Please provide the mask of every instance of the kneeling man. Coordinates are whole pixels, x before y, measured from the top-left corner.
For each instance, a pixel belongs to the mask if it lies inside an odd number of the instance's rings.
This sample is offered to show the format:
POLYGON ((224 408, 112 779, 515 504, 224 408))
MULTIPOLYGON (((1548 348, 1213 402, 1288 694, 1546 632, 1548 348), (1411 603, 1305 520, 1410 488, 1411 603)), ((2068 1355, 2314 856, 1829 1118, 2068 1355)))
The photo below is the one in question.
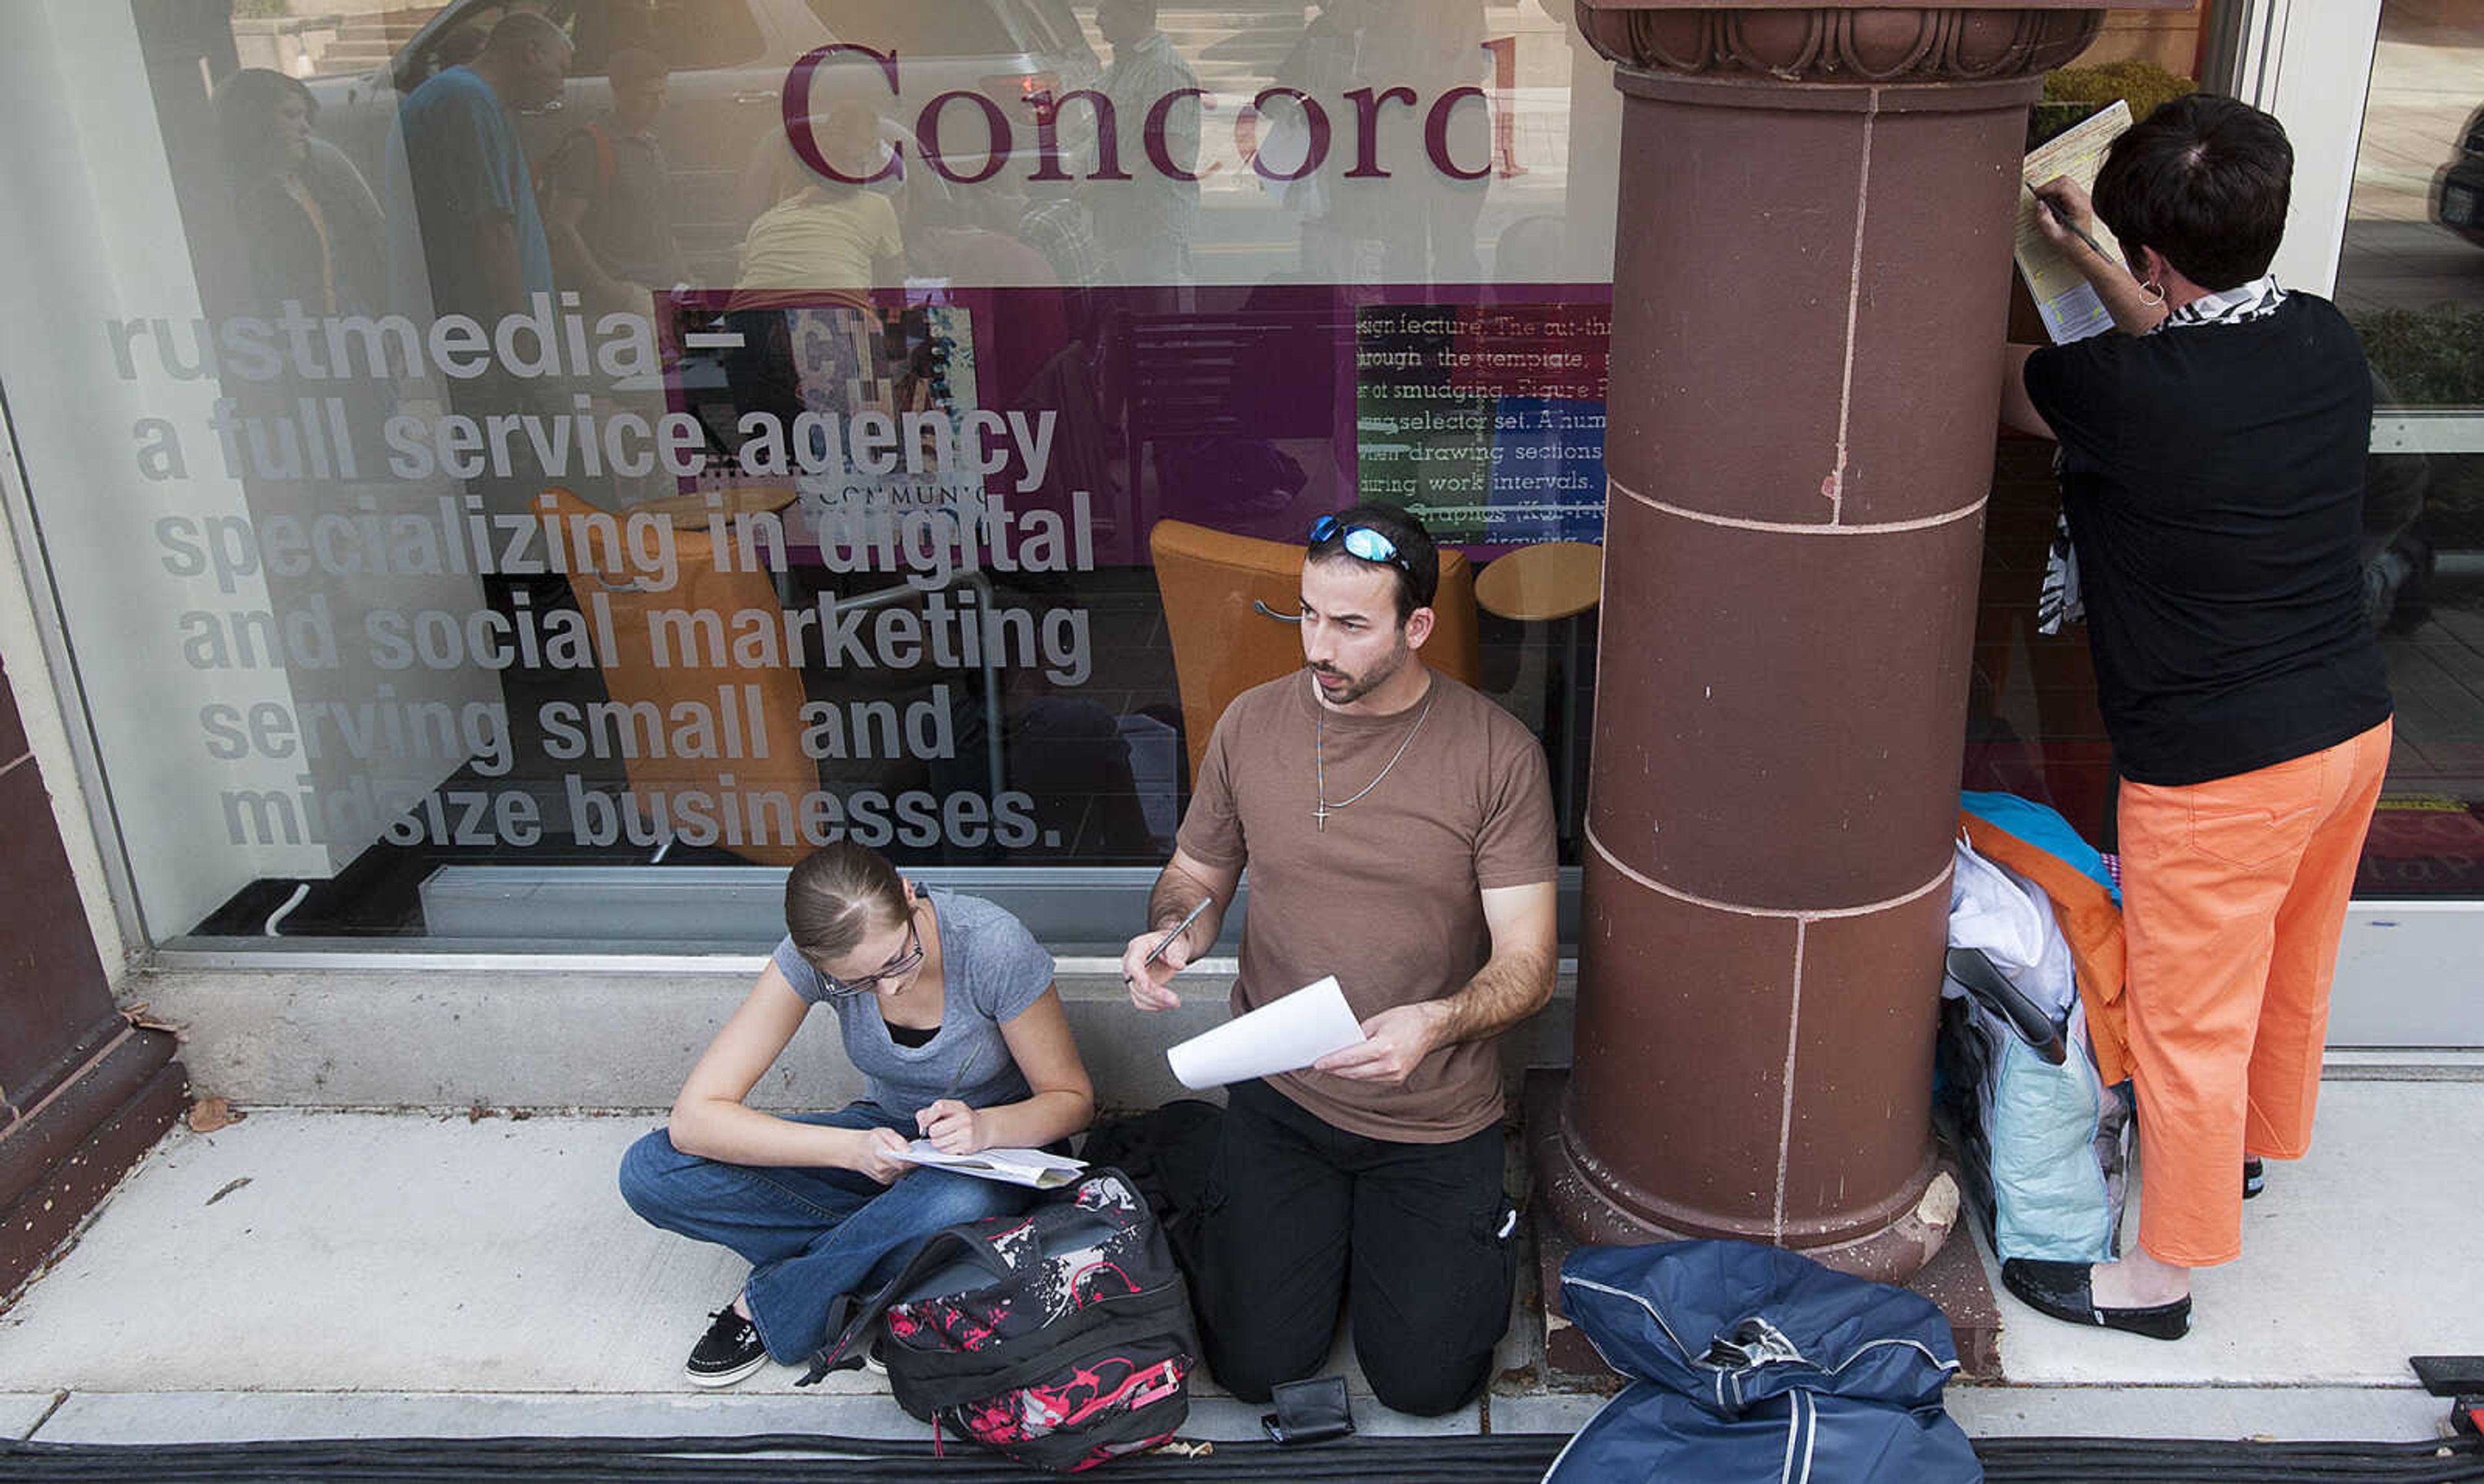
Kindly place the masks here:
POLYGON ((1443 1415, 1477 1393, 1507 1318, 1514 1271, 1513 1214, 1504 1195, 1498 1035, 1548 1001, 1556 971, 1554 824, 1543 750, 1526 729, 1487 698, 1423 663, 1440 564, 1421 524, 1396 507, 1368 502, 1314 523, 1301 580, 1301 636, 1308 668, 1238 695, 1216 724, 1171 861, 1152 889, 1149 931, 1130 941, 1122 965, 1134 1004, 1150 1011, 1176 1006, 1172 977, 1214 942, 1246 865, 1253 890, 1231 1006, 1240 1013, 1334 973, 1369 1039, 1299 1071, 1231 1087, 1202 1237, 1198 1301, 1208 1362, 1219 1382, 1246 1400, 1320 1370, 1349 1294, 1355 1350, 1380 1402, 1407 1414, 1443 1415), (1204 898, 1208 905, 1152 965, 1148 953, 1204 898))

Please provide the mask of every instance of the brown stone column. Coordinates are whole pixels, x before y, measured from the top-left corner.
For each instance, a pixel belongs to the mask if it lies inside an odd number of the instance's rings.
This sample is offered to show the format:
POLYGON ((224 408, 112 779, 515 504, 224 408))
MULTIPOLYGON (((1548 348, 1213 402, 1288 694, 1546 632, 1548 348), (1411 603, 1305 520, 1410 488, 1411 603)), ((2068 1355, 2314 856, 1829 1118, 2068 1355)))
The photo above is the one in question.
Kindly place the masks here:
POLYGON ((2073 56, 2100 27, 2100 10, 2064 5, 1740 8, 1659 0, 1580 0, 1578 21, 1625 94, 1607 437, 1608 511, 1574 1066, 1557 1130, 1540 1144, 1548 1201, 1574 1236, 1611 1243, 1722 1235, 1780 1243, 1871 1277, 1904 1278, 1929 1259, 1956 1220, 1956 1187, 1934 1174, 1928 1108, 1949 865, 2023 132, 2040 72, 2073 56))

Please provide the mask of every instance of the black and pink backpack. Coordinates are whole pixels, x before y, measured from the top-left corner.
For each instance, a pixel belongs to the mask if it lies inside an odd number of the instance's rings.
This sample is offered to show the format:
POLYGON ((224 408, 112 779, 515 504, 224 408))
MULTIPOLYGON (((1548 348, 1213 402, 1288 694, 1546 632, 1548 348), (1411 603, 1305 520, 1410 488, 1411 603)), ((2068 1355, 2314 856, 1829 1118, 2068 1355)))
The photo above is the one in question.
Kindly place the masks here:
POLYGON ((933 1424, 935 1438, 953 1431, 1025 1463, 1060 1472, 1075 1471, 1167 1442, 1188 1416, 1188 1376, 1200 1353, 1185 1285, 1145 1201, 1125 1174, 1110 1169, 1091 1172, 1025 1213, 953 1226, 932 1236, 897 1277, 847 1315, 833 1341, 816 1357, 805 1385, 861 1355, 878 1334, 895 1395, 907 1412, 933 1424))

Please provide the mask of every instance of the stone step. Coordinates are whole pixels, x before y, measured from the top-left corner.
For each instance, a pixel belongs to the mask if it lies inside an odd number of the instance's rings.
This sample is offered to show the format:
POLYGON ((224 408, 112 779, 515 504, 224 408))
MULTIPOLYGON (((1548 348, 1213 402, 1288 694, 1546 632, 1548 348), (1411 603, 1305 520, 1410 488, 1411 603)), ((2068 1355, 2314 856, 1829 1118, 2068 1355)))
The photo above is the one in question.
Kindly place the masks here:
POLYGON ((319 70, 326 75, 364 73, 377 67, 393 58, 443 7, 419 6, 366 13, 347 19, 338 31, 338 38, 319 57, 319 70))
POLYGON ((364 45, 338 44, 327 48, 319 54, 318 65, 322 74, 360 73, 370 71, 392 58, 396 48, 374 44, 364 45))

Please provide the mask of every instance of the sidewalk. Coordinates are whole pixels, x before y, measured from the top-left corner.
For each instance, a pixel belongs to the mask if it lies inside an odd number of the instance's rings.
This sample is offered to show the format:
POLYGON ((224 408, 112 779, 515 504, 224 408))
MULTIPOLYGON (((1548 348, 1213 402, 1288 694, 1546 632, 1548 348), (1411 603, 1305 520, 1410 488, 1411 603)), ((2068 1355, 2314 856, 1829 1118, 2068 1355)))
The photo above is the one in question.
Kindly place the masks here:
MULTIPOLYGON (((58 1442, 176 1442, 348 1436, 679 1435, 803 1432, 919 1439, 929 1435, 864 1371, 796 1390, 794 1369, 771 1366, 729 1392, 700 1392, 680 1377, 681 1357, 742 1276, 738 1258, 643 1227, 618 1201, 610 1172, 652 1115, 512 1118, 262 1110, 213 1135, 176 1131, 123 1184, 71 1250, 0 1315, 0 1435, 58 1442)), ((2417 1441, 2435 1436, 2448 1409, 2415 1387, 2407 1355, 2484 1351, 2484 1241, 2464 1137, 2484 1126, 2484 1080, 2462 1068, 2444 1080, 2375 1080, 2369 1067, 2326 1084, 2319 1149, 2302 1164, 2272 1167, 2269 1194, 2246 1207, 2246 1260, 2200 1276, 2198 1329, 2172 1345, 2045 1322, 2003 1297, 2005 1386, 1952 1387, 1950 1408, 1972 1434, 2417 1441)), ((1445 1419, 1404 1418, 1372 1403, 1342 1346, 1332 1367, 1348 1373, 1360 1427, 1371 1434, 1571 1431, 1603 1401, 1511 1383, 1445 1419)), ((1216 1440, 1256 1438, 1259 1410, 1207 1388, 1195 1403, 1187 1434, 1216 1440)), ((1523 1293, 1499 1368, 1536 1376, 1532 1296, 1523 1293)))

